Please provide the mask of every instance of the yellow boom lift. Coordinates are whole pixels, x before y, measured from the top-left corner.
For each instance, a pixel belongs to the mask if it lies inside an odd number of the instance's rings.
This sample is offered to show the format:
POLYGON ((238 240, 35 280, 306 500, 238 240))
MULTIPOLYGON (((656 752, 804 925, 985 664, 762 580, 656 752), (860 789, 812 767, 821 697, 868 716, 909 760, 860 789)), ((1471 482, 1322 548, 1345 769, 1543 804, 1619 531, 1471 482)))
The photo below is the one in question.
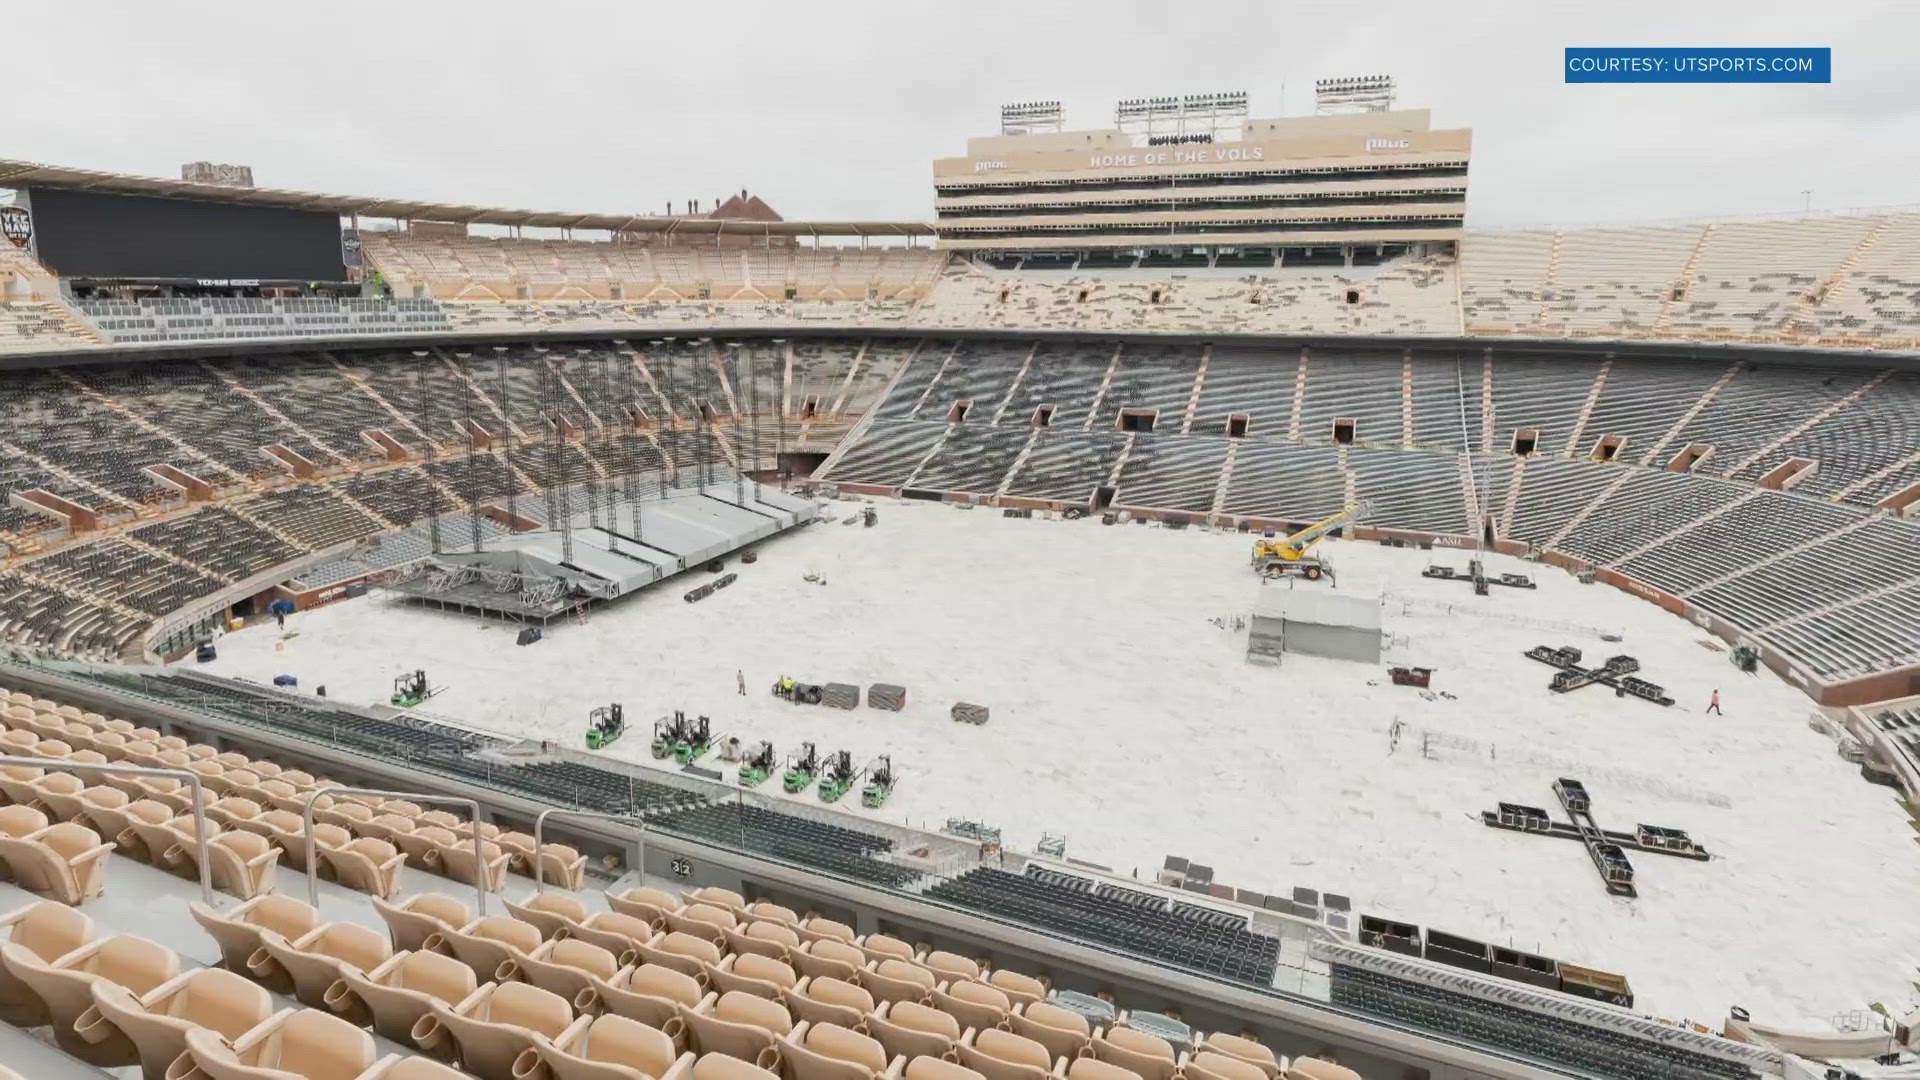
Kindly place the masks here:
POLYGON ((1311 581, 1332 573, 1330 565, 1309 553, 1325 536, 1346 524, 1360 520, 1369 508, 1364 502, 1347 506, 1335 514, 1285 537, 1278 537, 1270 531, 1253 543, 1251 564, 1262 577, 1275 578, 1297 573, 1311 581))

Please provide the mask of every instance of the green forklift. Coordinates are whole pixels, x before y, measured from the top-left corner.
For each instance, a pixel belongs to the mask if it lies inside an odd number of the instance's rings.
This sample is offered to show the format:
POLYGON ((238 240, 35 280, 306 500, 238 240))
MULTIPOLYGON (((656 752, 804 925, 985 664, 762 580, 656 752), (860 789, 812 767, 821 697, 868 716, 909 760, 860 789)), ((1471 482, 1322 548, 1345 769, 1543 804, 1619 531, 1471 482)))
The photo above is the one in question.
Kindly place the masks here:
POLYGON ((745 787, 756 787, 767 779, 777 766, 777 760, 772 742, 762 740, 742 756, 737 775, 739 785, 745 787))
POLYGON ((805 742, 798 753, 789 758, 783 779, 784 790, 789 793, 798 793, 813 783, 819 768, 818 756, 815 746, 812 742, 805 742))
POLYGON ((677 764, 684 766, 691 764, 709 752, 713 744, 710 728, 710 718, 701 714, 693 721, 685 725, 682 738, 673 744, 672 754, 677 764))
POLYGON ((834 753, 828 757, 821 771, 817 793, 823 804, 836 802, 859 780, 859 775, 852 766, 850 752, 843 750, 834 753))
POLYGON ((884 805, 890 796, 895 785, 895 778, 891 767, 890 756, 882 755, 866 769, 866 782, 863 788, 861 797, 862 805, 867 808, 878 808, 884 805))
POLYGON ((687 732, 689 726, 683 711, 676 710, 671 717, 663 717, 654 724, 654 735, 650 748, 653 759, 661 760, 674 756, 675 747, 686 740, 687 732))
POLYGON ((585 743, 590 751, 603 749, 624 735, 625 726, 623 706, 619 702, 591 710, 585 743))
POLYGON ((414 708, 431 697, 441 689, 430 685, 424 670, 417 670, 411 673, 398 676, 394 679, 390 702, 395 708, 414 708))

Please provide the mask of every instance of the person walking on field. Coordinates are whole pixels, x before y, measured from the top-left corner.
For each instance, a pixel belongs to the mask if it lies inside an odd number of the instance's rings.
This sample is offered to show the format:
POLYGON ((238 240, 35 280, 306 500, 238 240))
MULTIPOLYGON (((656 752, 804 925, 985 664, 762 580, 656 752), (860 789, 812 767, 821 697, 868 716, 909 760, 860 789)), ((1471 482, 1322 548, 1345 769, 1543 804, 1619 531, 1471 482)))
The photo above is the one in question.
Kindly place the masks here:
POLYGON ((743 669, 737 669, 737 679, 738 693, 742 696, 746 695, 746 690, 745 686, 743 669))
POLYGON ((1724 715, 1721 709, 1720 698, 1720 694, 1717 688, 1712 691, 1710 704, 1704 712, 1719 715, 1724 715))

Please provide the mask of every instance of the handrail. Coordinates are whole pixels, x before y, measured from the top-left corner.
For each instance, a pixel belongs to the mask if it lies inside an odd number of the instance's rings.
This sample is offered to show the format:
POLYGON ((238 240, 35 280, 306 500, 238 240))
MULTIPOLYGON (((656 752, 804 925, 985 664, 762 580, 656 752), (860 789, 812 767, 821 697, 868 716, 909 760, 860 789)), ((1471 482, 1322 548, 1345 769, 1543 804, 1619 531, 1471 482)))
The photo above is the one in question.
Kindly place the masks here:
POLYGON ((634 869, 644 877, 644 835, 646 831, 644 821, 637 817, 598 812, 549 807, 542 810, 535 819, 533 864, 536 895, 544 891, 542 855, 544 824, 548 817, 555 815, 585 819, 612 821, 633 827, 641 838, 635 840, 635 848, 640 857, 634 860, 634 869))
POLYGON ((460 805, 470 809, 475 860, 476 915, 486 916, 486 869, 483 854, 484 838, 479 827, 481 815, 478 800, 463 797, 338 786, 313 789, 304 799, 302 814, 308 897, 309 905, 318 907, 318 885, 314 831, 313 804, 319 795, 368 795, 422 802, 460 805))
MULTIPOLYGON (((182 778, 190 785, 192 793, 192 813, 195 820, 196 842, 202 898, 209 909, 216 906, 208 854, 204 790, 200 776, 192 771, 112 763, 75 762, 59 758, 19 756, 2 756, 0 766, 16 765, 48 771, 68 770, 90 770, 97 773, 182 778)), ((113 838, 102 838, 110 843, 113 838)))

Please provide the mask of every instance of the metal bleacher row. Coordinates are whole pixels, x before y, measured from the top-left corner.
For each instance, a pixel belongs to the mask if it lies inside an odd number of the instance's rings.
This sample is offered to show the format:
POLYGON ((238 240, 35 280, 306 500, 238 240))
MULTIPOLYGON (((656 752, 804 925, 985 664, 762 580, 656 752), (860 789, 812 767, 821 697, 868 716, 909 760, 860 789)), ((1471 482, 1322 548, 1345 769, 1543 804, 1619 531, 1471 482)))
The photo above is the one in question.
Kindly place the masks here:
POLYGON ((1236 981, 1267 985, 1273 980, 1280 943, 1276 937, 1248 932, 1244 917, 1227 926, 1156 898, 1144 898, 1144 894, 1096 893, 1093 881, 1029 864, 1024 875, 984 866, 927 888, 927 896, 1103 942, 1129 952, 1236 981))

